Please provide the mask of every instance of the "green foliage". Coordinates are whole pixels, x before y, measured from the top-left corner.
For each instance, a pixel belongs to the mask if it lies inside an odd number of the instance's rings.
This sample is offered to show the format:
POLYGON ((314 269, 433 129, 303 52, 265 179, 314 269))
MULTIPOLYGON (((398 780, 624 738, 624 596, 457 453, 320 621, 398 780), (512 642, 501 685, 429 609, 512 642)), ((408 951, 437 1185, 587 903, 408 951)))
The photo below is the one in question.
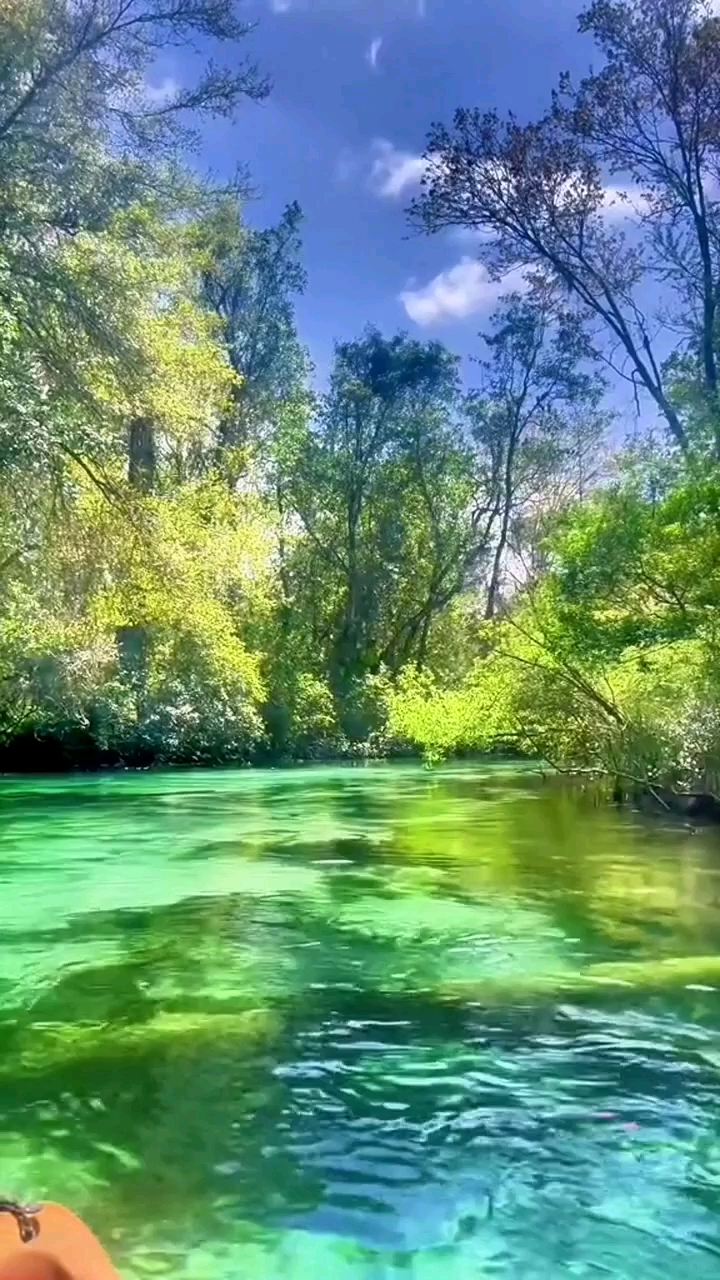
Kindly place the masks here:
POLYGON ((221 461, 232 473, 233 451, 244 464, 274 434, 282 408, 302 394, 307 373, 308 360, 298 340, 294 322, 294 297, 305 288, 305 274, 300 262, 301 244, 300 240, 301 210, 295 203, 287 208, 277 226, 259 231, 245 227, 239 219, 235 201, 223 200, 197 229, 200 250, 205 256, 202 273, 202 290, 205 303, 217 317, 236 380, 234 395, 218 427, 218 450, 221 461))
POLYGON ((309 758, 340 754, 341 738, 334 699, 328 684, 308 671, 290 669, 283 663, 274 667, 272 695, 264 708, 264 716, 268 729, 270 749, 280 757, 309 758))
POLYGON ((640 490, 635 474, 626 485, 600 495, 562 519, 548 541, 548 575, 519 601, 512 613, 486 632, 487 654, 458 687, 447 690, 410 672, 396 688, 391 711, 392 730, 433 758, 458 750, 487 750, 499 739, 562 768, 610 776, 627 789, 716 794, 720 788, 720 674, 717 639, 720 574, 718 506, 720 475, 712 471, 699 478, 683 473, 661 501, 640 490))
POLYGON ((334 694, 348 706, 347 733, 353 739, 364 717, 348 710, 360 682, 385 668, 394 673, 407 661, 427 661, 435 621, 463 590, 467 574, 486 547, 472 516, 476 482, 473 456, 459 430, 456 362, 442 346, 411 341, 402 335, 386 341, 374 330, 358 341, 339 346, 328 392, 311 416, 291 418, 278 445, 283 500, 305 531, 288 566, 288 583, 295 610, 311 618, 315 649, 329 675, 334 694))
POLYGON ((595 42, 601 66, 576 83, 565 73, 540 119, 523 124, 514 112, 459 108, 450 127, 436 123, 429 133, 423 191, 410 208, 414 224, 431 233, 460 227, 477 233, 478 252, 492 271, 523 271, 533 292, 569 300, 587 330, 589 349, 641 389, 658 414, 675 446, 689 456, 709 451, 720 460, 717 343, 719 257, 717 241, 718 200, 707 179, 718 160, 717 88, 720 75, 720 28, 705 0, 592 0, 580 15, 580 30, 595 42), (655 336, 668 328, 655 322, 669 313, 681 338, 673 359, 664 363, 655 336), (690 377, 679 397, 675 383, 678 359, 690 377), (706 413, 691 413, 700 396, 706 413))
POLYGON ((659 792, 720 789, 720 490, 716 358, 717 201, 701 182, 703 208, 687 223, 707 156, 715 153, 718 24, 705 24, 699 0, 596 0, 581 21, 607 54, 607 70, 563 91, 537 127, 467 111, 431 137, 428 182, 414 213, 427 229, 470 224, 492 269, 529 267, 528 290, 508 297, 494 317, 476 391, 462 393, 457 359, 443 345, 370 329, 338 346, 325 390, 309 387, 309 361, 295 328, 294 301, 305 285, 297 204, 265 230, 246 226, 236 190, 215 191, 190 174, 182 159, 199 112, 224 113, 267 89, 251 65, 208 71, 160 105, 147 84, 158 48, 235 40, 247 33, 228 0, 7 0, 0 8, 0 215, 0 739, 5 761, 37 763, 38 744, 63 763, 241 760, 420 750, 431 760, 455 752, 513 750, 659 792), (669 427, 669 444, 651 438, 608 468, 602 455, 602 331, 623 355, 669 427), (660 368, 637 297, 658 270, 684 306, 689 279, 705 310, 660 368), (605 217, 603 174, 625 166, 644 185, 654 255, 605 217), (712 92, 692 97, 691 119, 657 93, 654 72, 677 53, 684 77, 704 71, 712 92), (633 131, 652 125, 668 131, 662 155, 633 152, 633 131), (676 168, 685 142, 705 148, 694 178, 676 168))
POLYGON ((0 461, 18 452, 18 433, 28 447, 51 453, 60 446, 94 454, 100 451, 111 386, 121 386, 125 397, 141 397, 154 372, 148 301, 154 300, 157 324, 163 328, 156 254, 147 252, 148 226, 163 225, 207 198, 176 162, 188 140, 189 112, 227 113, 242 98, 263 96, 266 87, 247 63, 230 72, 211 67, 194 83, 159 105, 149 88, 156 51, 168 44, 192 47, 197 38, 234 42, 248 31, 225 0, 178 0, 170 6, 151 0, 123 3, 118 0, 7 0, 0 8, 0 161, 2 169, 0 272, 0 348, 4 394, 0 416, 0 461))
POLYGON ((258 658, 240 637, 245 618, 267 614, 272 544, 262 513, 252 501, 240 507, 218 483, 191 484, 167 497, 132 498, 111 502, 81 474, 75 480, 71 509, 48 515, 43 544, 34 551, 30 570, 7 587, 0 637, 5 737, 28 730, 62 740, 85 735, 104 753, 125 759, 211 760, 248 757, 263 735, 259 709, 266 695, 258 658), (135 643, 135 663, 126 661, 135 643))

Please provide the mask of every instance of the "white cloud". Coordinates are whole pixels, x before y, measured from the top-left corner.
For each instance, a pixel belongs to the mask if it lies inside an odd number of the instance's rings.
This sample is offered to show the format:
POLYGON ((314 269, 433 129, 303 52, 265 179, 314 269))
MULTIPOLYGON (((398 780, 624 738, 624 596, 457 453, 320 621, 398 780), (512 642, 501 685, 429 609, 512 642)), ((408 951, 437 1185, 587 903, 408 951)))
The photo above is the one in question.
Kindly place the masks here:
MULTIPOLYGON (((427 11, 426 0, 417 0, 417 16, 421 19, 425 19, 427 11)), ((720 0, 718 0, 719 5, 720 4, 720 0)))
POLYGON ((292 0, 269 0, 270 6, 273 12, 280 14, 289 12, 292 6, 292 0))
POLYGON ((162 106, 173 100, 179 92, 180 86, 178 82, 171 76, 166 76, 157 84, 146 82, 143 90, 146 101, 156 106, 162 106))
POLYGON ((426 170, 426 160, 420 155, 397 148, 387 139, 376 139, 372 145, 373 158, 370 176, 370 184, 373 191, 380 196, 390 198, 397 198, 405 194, 409 189, 418 186, 426 170))
POLYGON ((482 228, 466 227, 459 226, 450 228, 448 232, 448 239, 457 246, 463 246, 467 249, 472 247, 476 247, 481 244, 493 239, 493 232, 482 228))
POLYGON ((492 279, 483 264, 469 257, 463 257, 455 266, 440 273, 426 285, 416 289, 406 289, 398 296, 408 316, 420 326, 427 326, 445 321, 461 320, 492 307, 502 295, 512 291, 521 291, 527 286, 522 268, 514 268, 499 280, 492 279))
POLYGON ((366 55, 367 60, 372 70, 376 70, 378 66, 379 55, 383 44, 383 37, 380 36, 373 39, 370 45, 366 55))
POLYGON ((617 186, 607 186, 604 191, 603 199, 600 211, 607 222, 621 221, 634 216, 641 216, 649 210, 649 203, 646 197, 636 188, 617 186))
MULTIPOLYGON (((641 217, 648 212, 650 206, 647 198, 637 186, 608 184, 603 188, 599 206, 592 206, 592 212, 597 211, 608 223, 619 222, 636 217, 641 217)), ((584 199, 585 189, 583 177, 579 173, 576 177, 568 178, 559 188, 556 196, 559 207, 566 198, 573 206, 578 194, 584 199)))
MULTIPOLYGON (((376 138, 372 144, 371 151, 373 156, 369 183, 376 194, 383 197, 397 198, 418 185, 428 169, 428 161, 420 154, 404 150, 385 138, 376 138)), ((605 187, 599 211, 609 223, 642 216, 648 212, 649 204, 646 196, 636 187, 609 184, 605 187)), ((466 243, 477 242, 490 237, 490 233, 478 228, 457 228, 454 234, 466 243)), ((373 41, 367 56, 372 66, 376 66, 381 41, 373 41)), ((720 0, 716 1, 720 12, 720 0)))

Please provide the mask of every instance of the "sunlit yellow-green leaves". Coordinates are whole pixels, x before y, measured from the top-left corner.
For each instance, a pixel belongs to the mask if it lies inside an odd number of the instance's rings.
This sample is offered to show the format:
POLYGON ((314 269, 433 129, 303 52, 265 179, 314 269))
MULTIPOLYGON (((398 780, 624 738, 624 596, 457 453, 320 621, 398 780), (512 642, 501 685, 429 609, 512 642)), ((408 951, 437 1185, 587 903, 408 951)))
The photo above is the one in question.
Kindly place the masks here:
POLYGON ((86 376, 90 392, 121 427, 134 417, 147 417, 171 438, 206 437, 225 407, 232 388, 237 381, 219 339, 217 320, 199 304, 196 294, 200 257, 182 226, 166 224, 142 209, 130 211, 102 236, 77 236, 65 250, 65 264, 86 297, 98 288, 125 346, 119 352, 87 353, 86 376), (108 290, 107 281, 113 280, 113 291, 108 290))

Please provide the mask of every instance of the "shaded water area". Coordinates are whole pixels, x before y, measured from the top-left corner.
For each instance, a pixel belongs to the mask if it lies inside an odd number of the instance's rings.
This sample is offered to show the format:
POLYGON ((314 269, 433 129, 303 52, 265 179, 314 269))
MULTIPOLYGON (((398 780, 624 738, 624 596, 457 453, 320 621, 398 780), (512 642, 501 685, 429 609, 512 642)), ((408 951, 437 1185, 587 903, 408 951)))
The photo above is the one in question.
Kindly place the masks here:
POLYGON ((508 767, 443 769, 379 765, 266 772, 186 772, 0 783, 0 1190, 31 1198, 59 1198, 83 1213, 108 1243, 124 1276, 274 1280, 504 1277, 716 1278, 720 1268, 720 836, 625 814, 508 767))

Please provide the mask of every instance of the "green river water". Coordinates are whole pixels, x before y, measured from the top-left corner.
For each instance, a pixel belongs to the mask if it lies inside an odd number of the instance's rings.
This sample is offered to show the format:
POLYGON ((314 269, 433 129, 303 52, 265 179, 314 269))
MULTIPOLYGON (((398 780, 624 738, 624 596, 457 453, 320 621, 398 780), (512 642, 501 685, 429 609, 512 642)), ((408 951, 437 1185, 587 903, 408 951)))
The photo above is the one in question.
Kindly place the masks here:
POLYGON ((123 1276, 199 1280, 349 1280, 594 1277, 716 1280, 720 1270, 720 836, 603 807, 535 774, 501 766, 426 771, 416 765, 266 771, 189 772, 0 781, 0 1192, 31 1199, 58 1198, 86 1216, 110 1249, 123 1276))

